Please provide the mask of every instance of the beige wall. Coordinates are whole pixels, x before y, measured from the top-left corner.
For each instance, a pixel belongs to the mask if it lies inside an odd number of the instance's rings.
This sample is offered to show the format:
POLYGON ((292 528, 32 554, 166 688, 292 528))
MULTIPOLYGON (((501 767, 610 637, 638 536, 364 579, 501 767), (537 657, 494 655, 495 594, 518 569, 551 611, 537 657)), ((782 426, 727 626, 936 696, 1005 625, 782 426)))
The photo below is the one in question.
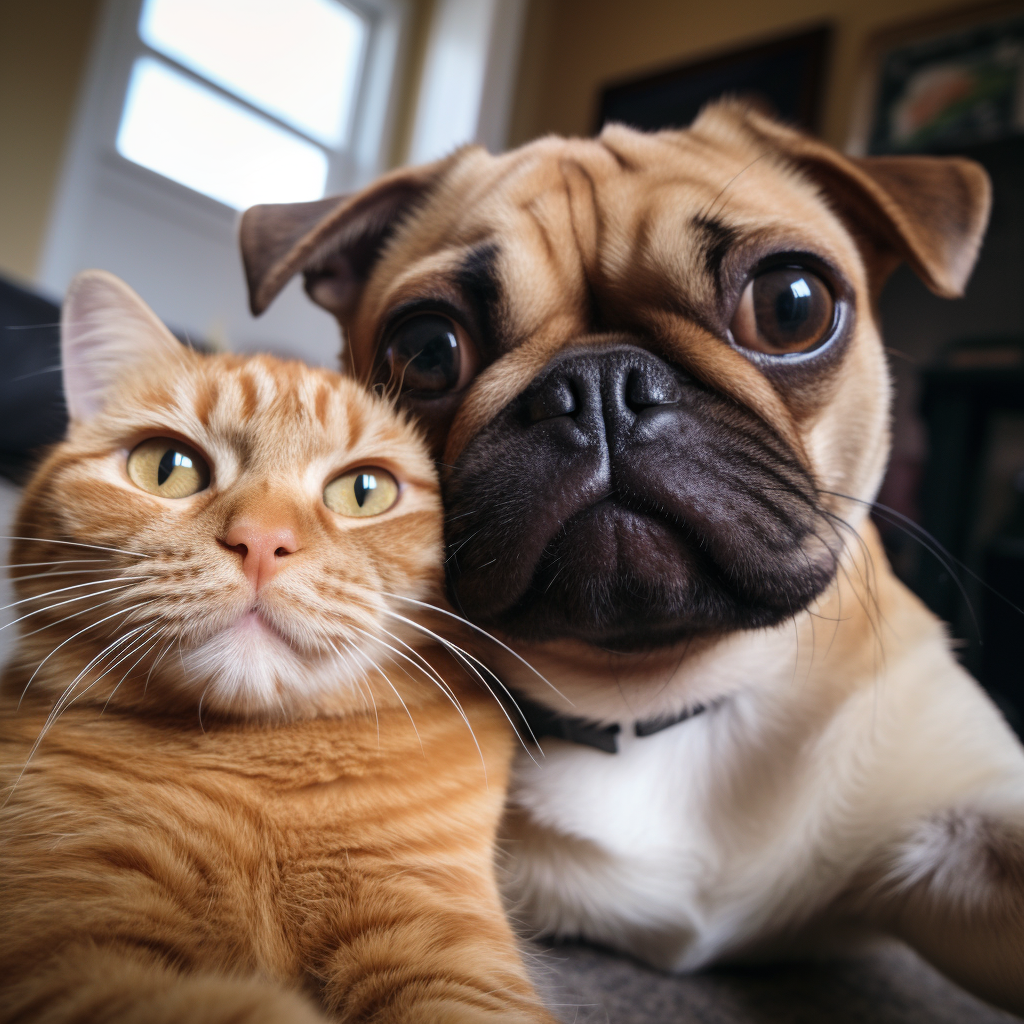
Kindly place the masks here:
POLYGON ((65 142, 75 114, 79 89, 102 0, 4 0, 0 36, 0 272, 28 281, 34 278, 46 233, 51 201, 62 164, 65 142))
POLYGON ((598 89, 607 82, 711 55, 830 20, 835 29, 823 107, 823 135, 834 144, 844 144, 863 47, 870 34, 911 19, 927 17, 950 8, 948 0, 628 0, 532 0, 510 141, 515 145, 544 133, 589 134, 594 127, 598 89))

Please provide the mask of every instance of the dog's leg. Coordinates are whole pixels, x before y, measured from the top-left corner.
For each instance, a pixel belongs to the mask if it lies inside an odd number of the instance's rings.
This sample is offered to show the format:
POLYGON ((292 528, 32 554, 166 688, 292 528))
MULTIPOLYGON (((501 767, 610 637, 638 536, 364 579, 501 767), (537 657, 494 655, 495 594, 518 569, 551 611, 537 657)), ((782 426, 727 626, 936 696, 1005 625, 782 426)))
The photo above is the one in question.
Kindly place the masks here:
POLYGON ((1024 1015, 1024 807, 1017 813, 1005 816, 971 810, 953 811, 930 818, 914 830, 889 861, 880 881, 872 887, 881 900, 874 902, 874 917, 955 981, 986 1000, 1024 1015))

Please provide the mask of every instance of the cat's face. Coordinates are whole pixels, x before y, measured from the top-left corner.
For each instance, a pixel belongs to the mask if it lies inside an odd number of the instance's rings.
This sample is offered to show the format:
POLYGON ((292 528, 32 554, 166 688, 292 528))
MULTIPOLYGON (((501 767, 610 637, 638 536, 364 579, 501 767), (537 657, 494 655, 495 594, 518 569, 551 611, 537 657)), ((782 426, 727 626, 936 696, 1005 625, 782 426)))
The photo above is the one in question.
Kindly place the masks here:
POLYGON ((137 696, 142 677, 157 700, 177 696, 206 708, 245 713, 307 713, 349 697, 360 708, 367 699, 359 681, 369 663, 414 640, 397 615, 410 615, 401 598, 435 601, 441 585, 441 510, 434 469, 415 429, 385 403, 334 373, 268 357, 200 356, 177 343, 126 285, 92 271, 74 282, 65 309, 63 342, 65 386, 72 421, 67 438, 43 464, 27 492, 16 534, 41 539, 15 542, 12 563, 48 563, 17 571, 23 606, 21 660, 29 669, 57 648, 31 685, 68 684, 92 657, 114 644, 81 679, 78 690, 106 671, 95 692, 104 693, 132 668, 123 693, 137 696))

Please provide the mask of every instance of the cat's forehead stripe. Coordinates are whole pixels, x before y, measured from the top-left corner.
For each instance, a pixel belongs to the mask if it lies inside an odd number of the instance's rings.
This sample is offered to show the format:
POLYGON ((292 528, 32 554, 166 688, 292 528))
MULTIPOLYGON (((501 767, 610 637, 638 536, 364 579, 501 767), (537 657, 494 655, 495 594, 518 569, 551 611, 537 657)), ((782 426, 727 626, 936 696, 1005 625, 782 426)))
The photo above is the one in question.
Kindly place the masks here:
MULTIPOLYGON (((287 463, 308 464, 321 459, 342 462, 351 459, 394 459, 429 486, 433 473, 415 428, 354 382, 327 370, 309 367, 297 362, 283 363, 270 357, 200 356, 189 353, 181 363, 160 365, 124 389, 100 426, 103 438, 127 438, 143 429, 158 432, 166 428, 197 445, 213 459, 228 458, 240 469, 264 469, 270 473, 287 463)), ((111 442, 97 439, 100 450, 111 442)))

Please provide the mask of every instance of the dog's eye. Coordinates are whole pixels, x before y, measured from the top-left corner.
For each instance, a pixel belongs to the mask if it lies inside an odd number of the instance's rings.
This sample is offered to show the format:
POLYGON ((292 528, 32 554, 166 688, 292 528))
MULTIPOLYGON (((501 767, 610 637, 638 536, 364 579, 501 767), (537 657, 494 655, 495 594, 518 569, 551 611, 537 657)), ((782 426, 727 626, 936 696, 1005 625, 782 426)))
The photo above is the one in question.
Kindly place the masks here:
POLYGON ((412 316, 402 321, 393 330, 386 341, 381 377, 383 383, 395 385, 403 392, 415 392, 423 394, 441 394, 457 390, 467 383, 473 371, 473 349, 465 330, 452 319, 437 313, 426 313, 412 316))
POLYGON ((836 312, 835 301, 829 288, 817 275, 804 268, 787 266, 771 268, 753 277, 746 285, 730 327, 734 341, 747 349, 774 355, 782 355, 806 352, 825 342, 832 333, 836 312))

